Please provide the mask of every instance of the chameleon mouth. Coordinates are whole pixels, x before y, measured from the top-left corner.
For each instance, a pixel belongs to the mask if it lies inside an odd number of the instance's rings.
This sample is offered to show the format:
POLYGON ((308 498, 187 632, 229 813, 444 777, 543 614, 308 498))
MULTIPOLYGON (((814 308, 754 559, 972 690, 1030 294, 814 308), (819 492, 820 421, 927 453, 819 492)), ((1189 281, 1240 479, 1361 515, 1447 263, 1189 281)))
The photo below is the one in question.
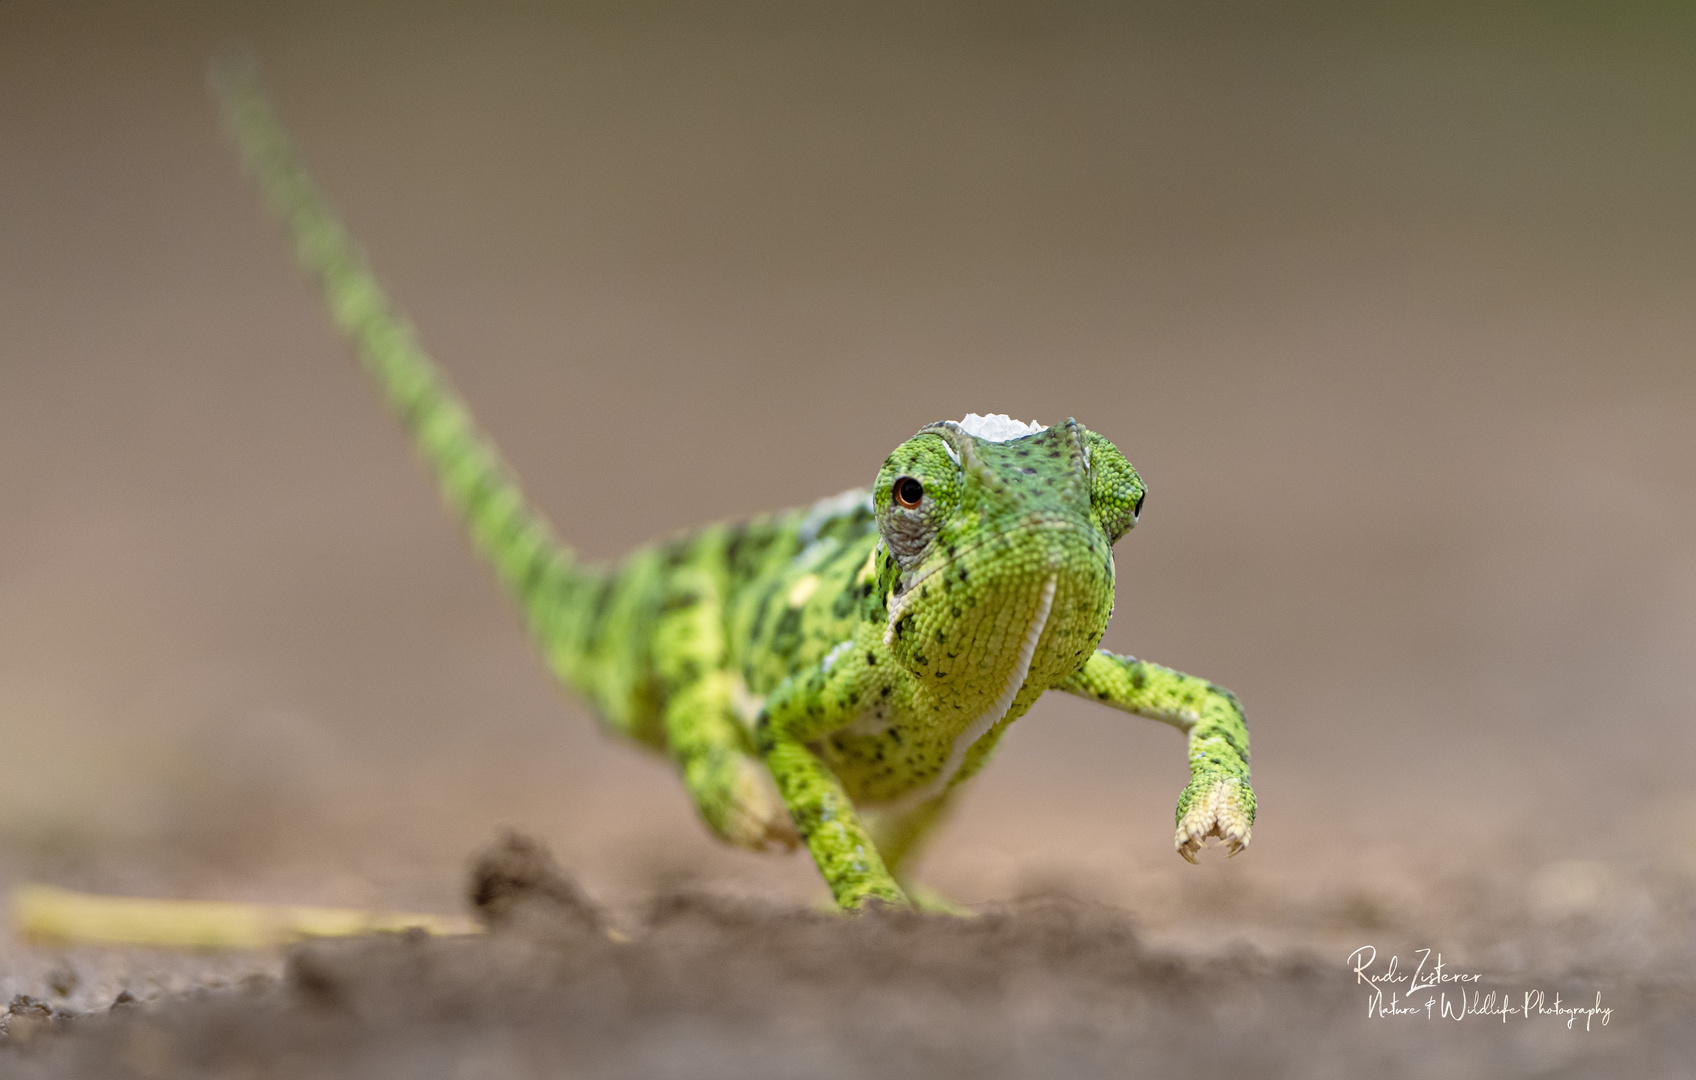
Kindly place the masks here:
POLYGON ((920 591, 920 587, 938 573, 949 569, 986 545, 1000 538, 1041 529, 1062 530, 1077 527, 1078 523, 1073 519, 1061 516, 1049 516, 1038 518, 998 532, 956 552, 952 557, 925 571, 919 576, 905 583, 902 593, 890 602, 883 641, 886 646, 894 646, 897 624, 920 591))
POLYGON ((899 812, 942 794, 958 772, 971 748, 991 730, 1010 710, 1026 679, 1051 612, 1058 583, 1058 574, 1052 572, 1044 584, 1036 609, 1028 625, 1012 670, 1000 695, 954 739, 948 756, 937 773, 922 785, 905 793, 888 804, 889 809, 899 812))

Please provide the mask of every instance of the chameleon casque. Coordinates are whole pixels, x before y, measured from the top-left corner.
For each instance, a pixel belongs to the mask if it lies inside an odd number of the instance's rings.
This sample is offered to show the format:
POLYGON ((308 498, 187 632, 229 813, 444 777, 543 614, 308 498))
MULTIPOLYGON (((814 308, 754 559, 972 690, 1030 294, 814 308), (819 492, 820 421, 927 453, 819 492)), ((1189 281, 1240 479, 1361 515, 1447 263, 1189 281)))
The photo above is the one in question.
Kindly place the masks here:
POLYGON ((889 454, 871 487, 737 524, 719 524, 638 549, 614 565, 586 565, 556 539, 379 287, 350 238, 297 159, 247 62, 216 64, 212 80, 229 130, 341 327, 439 479, 445 496, 526 616, 533 637, 558 679, 590 703, 606 728, 671 757, 702 819, 721 839, 750 849, 806 845, 838 905, 909 904, 906 869, 962 784, 983 768, 1005 730, 1047 691, 1060 690, 1175 726, 1188 734, 1191 779, 1177 802, 1176 850, 1189 861, 1211 836, 1238 852, 1248 842, 1255 810, 1244 716, 1233 694, 1205 680, 1097 648, 1115 601, 1114 543, 1135 525, 1144 500, 1144 482, 1112 442, 1072 420, 1047 428, 998 415, 930 424, 889 454))

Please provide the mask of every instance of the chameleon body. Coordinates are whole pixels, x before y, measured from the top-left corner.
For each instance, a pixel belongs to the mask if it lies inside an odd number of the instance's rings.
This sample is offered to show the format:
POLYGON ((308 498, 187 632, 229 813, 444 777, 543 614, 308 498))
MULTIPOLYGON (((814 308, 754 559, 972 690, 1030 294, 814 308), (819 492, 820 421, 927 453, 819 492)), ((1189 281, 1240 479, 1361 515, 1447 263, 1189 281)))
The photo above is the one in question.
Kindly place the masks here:
POLYGON ((233 62, 214 69, 214 84, 229 130, 341 327, 439 479, 444 494, 523 611, 534 639, 558 679, 588 701, 606 728, 670 756, 705 824, 726 841, 755 849, 805 844, 839 906, 908 902, 905 870, 962 785, 984 766, 1006 729, 1049 690, 1062 690, 1173 725, 1189 735, 1191 779, 1178 801, 1176 847, 1189 860, 1211 836, 1238 850, 1248 842, 1255 809, 1244 715, 1232 694, 1205 680, 1097 649, 1115 600, 1114 543, 1135 525, 1145 495, 1142 479, 1110 441, 1073 420, 1047 428, 992 416, 929 425, 889 454, 872 487, 742 523, 714 525, 639 549, 611 566, 580 562, 537 513, 370 273, 350 238, 297 159, 249 67, 233 62))

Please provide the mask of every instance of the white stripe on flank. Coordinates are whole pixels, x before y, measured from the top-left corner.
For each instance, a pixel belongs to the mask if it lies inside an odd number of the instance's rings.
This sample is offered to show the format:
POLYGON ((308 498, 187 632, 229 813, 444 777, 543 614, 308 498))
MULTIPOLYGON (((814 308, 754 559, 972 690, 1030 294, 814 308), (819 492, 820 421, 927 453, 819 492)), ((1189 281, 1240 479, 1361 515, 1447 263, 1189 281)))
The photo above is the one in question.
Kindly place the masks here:
POLYGON ((939 771, 932 779, 885 805, 888 810, 898 811, 909 809, 943 792, 962 766, 969 750, 1007 714, 1026 679, 1036 650, 1050 614, 1057 587, 1057 575, 1051 575, 1045 584, 1035 613, 1028 627, 1012 672, 1000 696, 956 737, 948 757, 939 771))

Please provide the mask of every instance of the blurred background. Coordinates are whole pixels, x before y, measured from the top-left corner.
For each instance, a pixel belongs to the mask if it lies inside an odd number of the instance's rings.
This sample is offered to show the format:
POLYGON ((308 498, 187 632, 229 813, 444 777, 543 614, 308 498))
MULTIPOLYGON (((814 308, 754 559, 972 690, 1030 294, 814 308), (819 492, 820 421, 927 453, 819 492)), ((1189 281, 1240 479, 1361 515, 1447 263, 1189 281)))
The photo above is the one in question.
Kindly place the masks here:
POLYGON ((1118 546, 1122 593, 1106 644, 1231 686, 1248 707, 1261 815, 1249 853, 1188 868, 1171 852, 1172 806, 1186 779, 1183 740, 1168 728, 1056 697, 1021 721, 930 853, 928 879, 967 902, 1054 888, 1115 901, 1176 938, 1220 919, 1275 939, 1387 926, 1468 874, 1501 875, 1552 918, 1605 907, 1625 880, 1687 881, 1696 871, 1696 363, 1696 12, 1687 5, 1129 5, 1117 3, 113 4, 11 1, 0 21, 0 872, 123 891, 457 907, 464 856, 505 824, 540 835, 596 894, 616 901, 681 878, 809 900, 821 892, 808 863, 723 850, 697 825, 666 763, 599 736, 582 707, 560 695, 341 343, 222 139, 202 82, 207 56, 230 38, 252 44, 288 127, 385 281, 564 536, 597 558, 682 527, 802 503, 871 480, 886 453, 923 424, 973 411, 1085 423, 1120 444, 1151 487, 1141 526, 1118 546))

